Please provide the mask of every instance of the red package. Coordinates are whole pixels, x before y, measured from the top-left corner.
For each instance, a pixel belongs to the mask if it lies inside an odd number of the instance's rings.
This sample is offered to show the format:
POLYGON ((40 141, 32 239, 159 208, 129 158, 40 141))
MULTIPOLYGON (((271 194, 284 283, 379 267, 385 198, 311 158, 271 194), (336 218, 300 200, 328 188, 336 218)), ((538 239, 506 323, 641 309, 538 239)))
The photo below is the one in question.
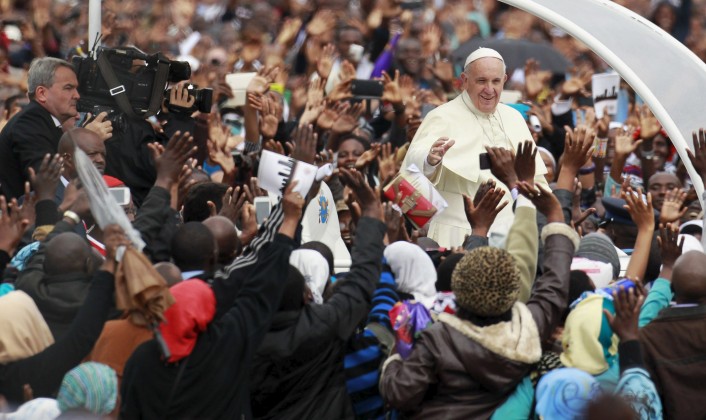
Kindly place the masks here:
POLYGON ((425 197, 408 181, 402 175, 398 175, 384 190, 385 196, 400 207, 401 210, 414 225, 418 229, 427 224, 432 217, 436 214, 437 210, 429 200, 425 197))

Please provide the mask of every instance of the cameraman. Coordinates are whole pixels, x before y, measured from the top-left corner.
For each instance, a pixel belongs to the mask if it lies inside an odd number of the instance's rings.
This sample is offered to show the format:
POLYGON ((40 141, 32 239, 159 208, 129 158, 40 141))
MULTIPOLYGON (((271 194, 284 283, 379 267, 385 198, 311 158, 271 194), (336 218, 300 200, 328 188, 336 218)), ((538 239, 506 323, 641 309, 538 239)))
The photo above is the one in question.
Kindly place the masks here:
POLYGON ((195 98, 189 91, 186 86, 189 82, 180 82, 170 90, 168 106, 163 106, 157 117, 163 127, 163 131, 156 131, 148 120, 136 120, 125 117, 124 127, 114 127, 112 138, 106 141, 107 159, 105 173, 121 180, 130 188, 135 205, 139 207, 156 180, 156 171, 147 144, 157 141, 165 146, 171 136, 178 131, 182 133, 194 133, 195 121, 191 116, 195 98))

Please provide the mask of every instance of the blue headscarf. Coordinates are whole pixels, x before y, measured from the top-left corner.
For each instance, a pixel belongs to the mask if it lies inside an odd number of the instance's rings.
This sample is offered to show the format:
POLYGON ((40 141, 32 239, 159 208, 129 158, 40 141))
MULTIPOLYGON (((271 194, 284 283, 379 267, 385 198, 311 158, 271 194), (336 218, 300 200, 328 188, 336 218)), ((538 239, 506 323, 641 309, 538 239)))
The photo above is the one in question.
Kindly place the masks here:
POLYGON ((563 368, 554 370, 543 377, 538 383, 536 393, 536 413, 544 420, 568 420, 581 418, 589 401, 598 396, 601 391, 599 383, 589 374, 581 370, 573 368, 563 368))

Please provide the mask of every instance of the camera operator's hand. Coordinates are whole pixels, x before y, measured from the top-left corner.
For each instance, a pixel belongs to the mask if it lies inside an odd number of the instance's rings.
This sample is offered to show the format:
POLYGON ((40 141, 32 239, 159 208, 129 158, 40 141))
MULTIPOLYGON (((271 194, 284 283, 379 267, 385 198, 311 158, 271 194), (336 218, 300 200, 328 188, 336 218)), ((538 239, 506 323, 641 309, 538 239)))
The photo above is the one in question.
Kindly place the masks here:
POLYGON ((194 104, 196 99, 195 96, 189 94, 189 89, 186 88, 187 82, 180 82, 170 90, 169 104, 172 109, 176 108, 177 109, 181 108, 185 111, 190 109, 194 104))
POLYGON ((106 119, 108 115, 107 112, 101 112, 94 118, 92 118, 92 114, 88 112, 87 116, 86 121, 89 121, 83 127, 94 132, 104 141, 110 139, 112 136, 112 122, 106 119))

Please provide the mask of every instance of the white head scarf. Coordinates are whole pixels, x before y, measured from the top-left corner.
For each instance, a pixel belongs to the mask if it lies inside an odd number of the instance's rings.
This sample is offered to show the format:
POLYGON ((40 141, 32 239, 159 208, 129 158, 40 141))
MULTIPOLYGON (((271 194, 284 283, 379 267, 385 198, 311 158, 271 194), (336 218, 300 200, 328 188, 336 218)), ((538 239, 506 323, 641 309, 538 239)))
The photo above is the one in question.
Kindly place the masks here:
POLYGON ((682 254, 691 251, 698 251, 703 253, 704 249, 701 243, 697 238, 692 235, 686 234, 682 234, 678 235, 678 241, 681 241, 683 237, 683 243, 682 254))
POLYGON ((437 278, 437 272, 431 259, 426 252, 416 245, 408 242, 400 241, 387 246, 384 251, 384 256, 394 275, 398 290, 405 293, 412 294, 416 300, 422 303, 428 310, 432 307, 436 298, 436 289, 435 285, 437 278))
POLYGON ((7 420, 21 420, 25 419, 40 420, 54 420, 62 414, 55 399, 45 398, 36 398, 23 404, 13 413, 7 414, 7 420))
POLYGON ((314 250, 306 249, 298 249, 291 252, 289 263, 300 271, 305 280, 307 285, 311 291, 316 304, 323 304, 323 293, 329 278, 330 269, 327 261, 320 253, 314 250))

